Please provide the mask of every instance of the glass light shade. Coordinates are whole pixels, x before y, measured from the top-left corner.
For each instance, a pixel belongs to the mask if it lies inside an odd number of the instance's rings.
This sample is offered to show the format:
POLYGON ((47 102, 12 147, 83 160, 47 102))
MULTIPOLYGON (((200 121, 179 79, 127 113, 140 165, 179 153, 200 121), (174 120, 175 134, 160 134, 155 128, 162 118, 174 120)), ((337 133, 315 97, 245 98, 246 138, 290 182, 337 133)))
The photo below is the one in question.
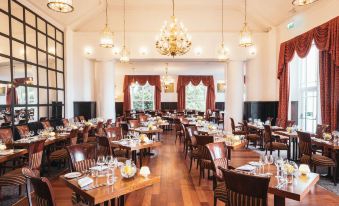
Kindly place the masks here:
POLYGON ((253 45, 252 36, 251 32, 249 31, 246 23, 245 23, 243 28, 240 33, 240 38, 239 45, 242 47, 248 47, 253 45))
POLYGON ((124 46, 121 52, 121 55, 120 60, 122 63, 126 63, 130 61, 130 56, 129 58, 130 53, 126 47, 124 46))
POLYGON ((306 164, 301 164, 299 167, 299 172, 303 175, 308 175, 310 173, 310 169, 308 165, 306 164))
POLYGON ((47 6, 51 9, 58 12, 67 13, 72 12, 74 10, 73 5, 73 0, 48 0, 47 6))
POLYGON ((100 46, 104 48, 112 48, 114 46, 113 39, 113 32, 111 32, 111 31, 107 25, 106 25, 104 29, 101 34, 100 42, 100 46))
POLYGON ((302 6, 310 4, 315 2, 319 0, 293 0, 292 3, 293 5, 298 6, 302 6))
POLYGON ((228 58, 229 53, 229 49, 224 46, 226 45, 222 44, 221 44, 217 51, 217 57, 220 61, 224 61, 228 59, 229 57, 228 58))
POLYGON ((141 173, 139 174, 146 178, 148 177, 149 174, 150 176, 150 171, 149 167, 145 166, 142 166, 139 173, 141 173))

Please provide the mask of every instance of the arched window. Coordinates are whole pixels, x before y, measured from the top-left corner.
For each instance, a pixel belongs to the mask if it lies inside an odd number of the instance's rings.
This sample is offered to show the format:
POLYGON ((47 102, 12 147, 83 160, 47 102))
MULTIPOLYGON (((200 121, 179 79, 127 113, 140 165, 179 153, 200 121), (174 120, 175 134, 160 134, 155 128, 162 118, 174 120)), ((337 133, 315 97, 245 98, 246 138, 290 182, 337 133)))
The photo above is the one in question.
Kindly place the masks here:
POLYGON ((200 84, 196 86, 192 85, 192 83, 189 83, 185 88, 185 103, 186 107, 185 109, 191 110, 206 111, 206 102, 207 92, 207 88, 201 81, 200 84))
POLYGON ((136 83, 131 85, 130 87, 131 105, 131 109, 136 110, 154 110, 155 108, 155 87, 150 85, 148 82, 144 85, 139 85, 136 81, 136 83))

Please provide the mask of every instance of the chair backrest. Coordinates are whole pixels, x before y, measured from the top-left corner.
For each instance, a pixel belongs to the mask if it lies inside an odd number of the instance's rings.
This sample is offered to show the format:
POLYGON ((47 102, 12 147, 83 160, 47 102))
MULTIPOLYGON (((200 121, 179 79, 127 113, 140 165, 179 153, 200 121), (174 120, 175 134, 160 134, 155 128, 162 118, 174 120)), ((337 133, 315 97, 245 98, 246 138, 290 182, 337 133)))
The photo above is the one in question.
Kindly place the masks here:
POLYGON ((84 143, 87 143, 88 142, 89 134, 90 126, 89 125, 85 125, 82 132, 82 138, 84 143))
POLYGON ((312 154, 312 146, 311 137, 310 133, 305 132, 297 131, 299 142, 299 152, 300 156, 305 155, 311 156, 312 154))
POLYGON ((317 124, 316 131, 316 136, 317 138, 321 138, 322 139, 323 137, 323 133, 327 132, 327 131, 329 127, 329 125, 323 124, 317 124))
POLYGON ((82 121, 86 121, 86 120, 84 116, 79 116, 78 118, 80 122, 82 121))
POLYGON ((232 133, 236 132, 235 131, 235 123, 233 118, 230 118, 231 124, 232 133))
POLYGON ((35 141, 29 144, 28 148, 29 158, 28 165, 30 169, 39 173, 42 161, 42 159, 44 148, 45 139, 40 140, 36 141, 35 141))
POLYGON ((108 119, 105 124, 105 128, 109 128, 112 127, 112 119, 108 119))
POLYGON ((293 120, 288 120, 286 123, 286 127, 292 127, 295 123, 295 121, 293 120))
POLYGON ((22 138, 30 131, 28 125, 20 125, 16 126, 16 127, 21 138, 22 138))
POLYGON ((46 129, 50 127, 51 127, 50 121, 46 120, 45 121, 41 121, 41 124, 44 129, 46 129))
POLYGON ((80 122, 79 117, 74 117, 74 122, 80 122))
POLYGON ((105 128, 105 130, 106 136, 112 140, 117 141, 122 139, 122 128, 120 127, 112 127, 110 128, 105 128))
POLYGON ((95 157, 95 153, 96 153, 95 149, 95 145, 91 144, 76 144, 78 145, 73 145, 69 146, 66 148, 69 154, 71 161, 71 167, 72 171, 76 171, 80 172, 88 169, 96 164, 95 157))
POLYGON ((12 129, 10 128, 0 128, 0 141, 1 139, 4 144, 8 144, 13 142, 13 136, 12 129))
POLYGON ((104 134, 104 129, 103 131, 104 123, 101 121, 100 120, 97 124, 96 131, 96 135, 103 136, 104 134))
POLYGON ((206 112, 198 112, 198 115, 204 117, 205 113, 206 112))
POLYGON ((272 137, 271 126, 269 125, 264 125, 264 136, 263 134, 264 138, 264 142, 267 143, 272 143, 272 137))
POLYGON ((97 155, 100 156, 107 156, 112 155, 112 152, 110 143, 110 139, 105 136, 98 136, 96 137, 97 143, 97 155))
POLYGON ((56 205, 55 201, 55 197, 53 189, 48 179, 44 177, 37 177, 33 171, 28 168, 24 168, 23 167, 22 172, 25 177, 29 179, 34 189, 34 196, 36 200, 35 202, 37 206, 54 206, 56 205))
POLYGON ((213 166, 217 176, 220 177, 222 177, 222 173, 220 169, 217 168, 221 167, 227 169, 228 167, 228 151, 226 146, 224 142, 218 142, 214 143, 210 143, 206 145, 207 148, 210 154, 213 166))
POLYGON ((190 126, 186 127, 187 134, 186 132, 187 138, 189 138, 191 141, 192 145, 196 145, 196 140, 195 135, 199 134, 198 133, 197 127, 195 126, 190 126))
POLYGON ((243 130, 246 134, 250 134, 249 133, 248 121, 247 120, 243 120, 243 130))
POLYGON ((225 182, 227 186, 228 200, 228 206, 254 206, 252 205, 261 206, 268 206, 267 200, 270 177, 257 176, 243 173, 232 170, 225 169, 220 167, 219 169, 222 171, 225 182))
POLYGON ((138 120, 132 119, 134 120, 130 120, 128 121, 129 123, 130 128, 136 128, 140 126, 140 121, 138 120))
POLYGON ((199 150, 199 153, 201 158, 210 160, 211 158, 210 152, 206 146, 207 144, 212 143, 213 143, 214 139, 214 137, 213 136, 205 135, 195 135, 196 140, 196 144, 199 150))
POLYGON ((144 122, 147 121, 148 117, 148 116, 144 114, 140 114, 139 116, 139 120, 140 122, 144 122))
POLYGON ((65 118, 66 119, 62 119, 63 126, 65 127, 69 125, 69 120, 65 118))
POLYGON ((70 145, 73 145, 77 144, 78 133, 78 129, 72 129, 70 133, 69 140, 70 138, 70 145))

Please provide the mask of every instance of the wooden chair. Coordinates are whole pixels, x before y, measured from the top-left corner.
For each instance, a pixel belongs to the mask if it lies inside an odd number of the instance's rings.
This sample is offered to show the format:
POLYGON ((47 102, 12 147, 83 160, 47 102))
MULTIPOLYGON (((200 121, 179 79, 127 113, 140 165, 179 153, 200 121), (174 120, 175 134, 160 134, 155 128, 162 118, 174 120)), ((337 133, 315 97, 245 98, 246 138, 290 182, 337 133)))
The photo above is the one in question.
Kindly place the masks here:
POLYGON ((195 135, 196 142, 196 146, 197 146, 199 152, 200 168, 199 180, 199 184, 200 186, 201 178, 205 176, 205 169, 209 170, 208 171, 208 176, 210 170, 213 171, 213 165, 210 153, 206 145, 210 143, 213 143, 214 139, 214 137, 213 136, 201 135, 195 135))
POLYGON ((86 118, 83 116, 79 116, 78 118, 80 122, 85 121, 86 121, 86 118))
POLYGON ((1 139, 4 144, 9 144, 13 142, 13 136, 12 129, 10 128, 0 128, 0 141, 1 139))
POLYGON ((222 124, 224 130, 224 113, 222 113, 218 112, 217 115, 218 113, 217 117, 216 122, 218 125, 219 127, 219 124, 222 124))
POLYGON ((227 191, 228 197, 227 206, 268 206, 268 201, 267 199, 268 195, 268 189, 270 178, 271 177, 267 177, 251 175, 231 170, 226 169, 219 167, 223 174, 224 179, 227 186, 227 191))
POLYGON ((91 126, 87 125, 83 128, 82 135, 82 141, 85 143, 95 143, 96 141, 96 137, 94 136, 90 136, 90 132, 91 126))
MULTIPOLYGON (((97 136, 97 156, 111 156, 111 155, 115 157, 113 152, 112 151, 111 145, 110 143, 110 139, 105 136, 97 136)), ((120 162, 124 162, 128 159, 127 158, 121 157, 117 157, 118 161, 120 162)))
MULTIPOLYGON (((67 161, 69 157, 67 149, 65 147, 61 147, 63 148, 54 151, 49 154, 47 159, 48 161, 48 173, 50 173, 50 171, 51 163, 54 161, 59 161, 59 167, 61 162, 61 161, 65 161, 64 162, 66 166, 66 161, 67 161)), ((78 134, 78 129, 72 129, 69 136, 69 141, 68 145, 73 145, 77 144, 78 134)))
POLYGON ((109 128, 112 127, 112 119, 108 119, 105 124, 105 128, 109 128))
POLYGON ((318 166, 331 168, 333 172, 333 180, 335 187, 336 185, 336 171, 337 169, 335 160, 329 157, 321 155, 315 154, 314 155, 314 151, 312 147, 311 135, 310 133, 297 131, 299 140, 299 153, 301 157, 301 162, 313 166, 314 172, 316 172, 316 167, 318 166))
POLYGON ((253 142, 254 143, 254 147, 256 148, 258 140, 260 140, 261 139, 259 134, 257 132, 253 133, 250 132, 250 129, 249 129, 247 120, 244 120, 243 123, 243 129, 245 133, 245 137, 247 140, 247 149, 248 147, 250 142, 253 142))
MULTIPOLYGON (((120 127, 113 127, 109 128, 105 128, 105 133, 107 138, 108 138, 112 141, 118 141, 122 139, 123 138, 122 133, 122 128, 120 127)), ((112 150, 114 156, 125 157, 127 155, 127 151, 122 149, 116 148, 112 150)))
POLYGON ((242 130, 237 129, 242 127, 240 126, 235 126, 235 123, 233 118, 230 118, 231 122, 231 127, 233 135, 243 135, 247 134, 242 130))
POLYGON ((174 119, 174 120, 173 124, 174 122, 175 134, 176 134, 175 143, 177 142, 177 139, 179 139, 179 142, 181 145, 182 139, 184 136, 181 126, 181 123, 179 119, 174 119))
POLYGON ((139 116, 139 120, 140 122, 144 122, 148 120, 148 116, 144 114, 140 114, 139 116))
POLYGON ((96 131, 94 132, 96 132, 96 136, 104 136, 104 123, 100 121, 100 122, 97 123, 96 131))
MULTIPOLYGON (((323 139, 323 134, 327 132, 329 128, 329 125, 323 124, 317 124, 316 131, 316 138, 323 139)), ((322 153, 320 154, 324 154, 324 148, 322 146, 312 145, 316 151, 317 152, 322 153)))
POLYGON ((64 127, 67 127, 69 124, 69 120, 65 118, 66 119, 62 119, 62 123, 64 127))
POLYGON ((128 121, 129 125, 129 128, 136 128, 140 127, 140 121, 138 120, 136 120, 132 119, 134 120, 130 120, 128 121))
POLYGON ((290 159, 290 152, 289 147, 287 144, 280 142, 276 142, 272 136, 271 126, 269 125, 264 125, 264 147, 266 151, 266 155, 268 150, 270 151, 270 154, 272 154, 273 150, 278 150, 278 156, 280 156, 280 150, 286 150, 287 152, 287 158, 290 159))
POLYGON ((80 122, 79 117, 74 117, 74 122, 80 122))
POLYGON ((72 172, 81 172, 87 170, 91 167, 96 165, 96 146, 91 144, 75 144, 77 145, 72 145, 65 148, 67 149, 70 159, 71 163, 71 167, 70 167, 72 172))
POLYGON ((291 126, 295 125, 295 121, 293 120, 288 120, 286 123, 286 127, 293 127, 291 126))
POLYGON ((218 200, 223 201, 221 202, 227 203, 228 199, 226 188, 223 177, 222 172, 219 168, 220 167, 225 168, 223 169, 228 169, 228 151, 224 142, 218 142, 216 143, 210 143, 206 145, 210 153, 211 158, 213 167, 213 180, 214 200, 214 206, 216 206, 218 200))
POLYGON ((20 138, 24 138, 28 133, 29 131, 30 133, 30 130, 28 126, 29 125, 20 125, 16 126, 16 128, 20 136, 20 138))
MULTIPOLYGON (((36 141, 29 144, 28 149, 28 163, 27 167, 29 167, 38 177, 40 174, 40 170, 42 159, 42 158, 44 147, 45 140, 44 139, 42 140, 36 141)), ((17 169, 10 171, 6 173, 2 176, 0 176, 0 187, 7 186, 18 186, 19 188, 19 192, 21 195, 21 186, 25 184, 26 184, 26 182, 25 178, 22 174, 22 168, 17 168, 17 169)))
POLYGON ((196 140, 195 135, 197 135, 197 128, 194 126, 190 126, 185 128, 185 136, 187 144, 187 147, 185 153, 185 160, 189 149, 190 153, 190 167, 189 172, 191 172, 192 165, 194 160, 197 160, 197 167, 199 164, 199 151, 196 145, 196 140))
POLYGON ((40 122, 43 128, 46 129, 51 127, 50 121, 48 120, 44 120, 46 121, 42 121, 40 122))

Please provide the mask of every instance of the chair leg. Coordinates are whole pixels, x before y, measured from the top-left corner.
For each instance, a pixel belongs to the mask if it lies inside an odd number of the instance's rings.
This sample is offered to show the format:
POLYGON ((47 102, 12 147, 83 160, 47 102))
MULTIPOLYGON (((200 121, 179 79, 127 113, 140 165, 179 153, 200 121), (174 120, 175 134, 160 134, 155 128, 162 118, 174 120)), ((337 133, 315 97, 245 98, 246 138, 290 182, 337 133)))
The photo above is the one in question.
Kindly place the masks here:
POLYGON ((336 178, 337 174, 336 176, 337 172, 337 168, 335 167, 333 167, 333 174, 332 174, 335 187, 337 185, 336 180, 337 176, 336 178))
POLYGON ((189 172, 191 172, 192 165, 193 161, 193 157, 191 157, 190 160, 190 165, 189 172))
POLYGON ((278 157, 280 157, 280 150, 278 150, 278 157))
POLYGON ((203 171, 202 167, 200 165, 200 169, 199 180, 199 185, 200 187, 202 173, 203 171))
POLYGON ((217 204, 217 199, 218 198, 214 197, 214 204, 212 205, 216 206, 217 204))

